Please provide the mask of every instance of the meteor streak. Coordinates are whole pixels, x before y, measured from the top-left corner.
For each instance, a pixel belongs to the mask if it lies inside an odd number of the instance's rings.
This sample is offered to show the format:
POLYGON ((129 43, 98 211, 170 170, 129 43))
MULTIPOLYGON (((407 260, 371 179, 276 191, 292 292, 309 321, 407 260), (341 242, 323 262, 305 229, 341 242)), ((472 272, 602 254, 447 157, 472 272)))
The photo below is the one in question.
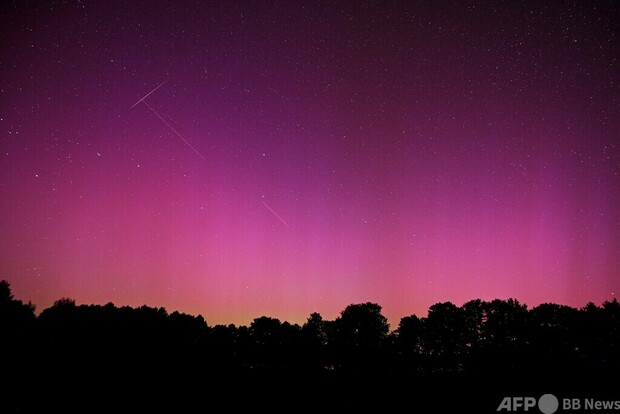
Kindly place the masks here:
POLYGON ((146 95, 136 102, 130 109, 133 108, 140 103, 142 103, 147 106, 147 108, 151 111, 180 139, 199 156, 204 160, 207 159, 195 148, 168 122, 153 108, 147 103, 145 99, 168 81, 166 80, 160 84, 146 95))
POLYGON ((290 226, 271 208, 264 202, 261 203, 272 213, 285 225, 288 227, 290 226))
POLYGON ((189 147, 199 156, 204 160, 206 160, 206 158, 195 148, 175 129, 157 112, 149 105, 146 101, 142 100, 142 103, 144 103, 162 122, 175 134, 189 147))
POLYGON ((134 108, 137 105, 141 102, 144 102, 145 99, 154 92, 167 82, 167 80, 166 80, 160 84, 146 95, 135 103, 130 109, 134 108))

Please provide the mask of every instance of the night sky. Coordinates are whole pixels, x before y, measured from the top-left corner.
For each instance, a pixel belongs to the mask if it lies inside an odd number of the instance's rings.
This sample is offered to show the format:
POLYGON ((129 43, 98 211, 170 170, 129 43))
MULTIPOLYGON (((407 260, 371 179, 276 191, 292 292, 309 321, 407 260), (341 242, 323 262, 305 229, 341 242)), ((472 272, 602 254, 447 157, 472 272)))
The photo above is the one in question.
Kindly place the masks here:
POLYGON ((435 302, 514 297, 531 306, 547 301, 576 306, 613 299, 620 291, 620 80, 618 40, 619 7, 616 1, 505 1, 447 2, 434 0, 414 2, 130 1, 2 2, 0 21, 0 276, 11 283, 15 296, 44 309, 63 296, 81 303, 158 306, 204 316, 209 323, 247 323, 261 314, 301 323, 314 311, 332 319, 348 304, 369 301, 380 303, 394 328, 403 315, 422 314, 435 302))

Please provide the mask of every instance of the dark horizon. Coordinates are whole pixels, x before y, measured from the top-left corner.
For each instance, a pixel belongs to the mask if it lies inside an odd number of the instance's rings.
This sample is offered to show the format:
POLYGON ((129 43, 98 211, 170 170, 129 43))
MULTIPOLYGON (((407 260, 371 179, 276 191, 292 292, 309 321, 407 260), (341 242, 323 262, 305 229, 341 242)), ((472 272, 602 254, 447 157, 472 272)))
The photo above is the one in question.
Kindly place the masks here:
MULTIPOLYGON (((74 298, 67 297, 57 298, 50 307, 40 309, 35 302, 19 300, 22 302, 33 307, 34 314, 38 317, 43 312, 53 307, 62 302, 67 303, 71 303, 77 307, 83 306, 90 307, 103 307, 111 305, 118 308, 140 309, 138 308, 162 309, 169 313, 177 313, 194 317, 194 318, 201 317, 207 322, 209 321, 208 315, 186 313, 179 309, 170 310, 163 306, 159 306, 145 303, 138 305, 119 304, 111 301, 99 303, 82 303, 74 298)), ((506 302, 513 301, 523 306, 530 311, 542 306, 549 305, 565 307, 575 310, 582 310, 590 306, 601 307, 606 304, 618 302, 617 297, 612 297, 598 304, 593 301, 589 301, 580 306, 573 306, 565 304, 550 302, 541 303, 535 306, 531 306, 514 297, 507 298, 497 298, 490 300, 486 300, 479 298, 472 298, 458 305, 449 300, 435 303, 431 307, 436 305, 447 304, 462 308, 469 303, 479 301, 486 304, 496 301, 502 301, 506 302)), ((282 319, 277 315, 265 314, 259 316, 251 317, 251 321, 264 317, 295 325, 303 325, 303 323, 282 319)), ((212 326, 228 326, 233 325, 239 327, 246 327, 252 323, 240 324, 232 322, 217 322, 212 326)), ((413 317, 424 318, 428 316, 428 308, 425 314, 412 313, 401 317, 399 321, 406 318, 413 317)), ((389 318, 386 318, 390 328, 390 332, 394 332, 396 325, 389 323, 389 318)), ((308 315, 317 314, 324 315, 319 309, 316 309, 308 315)), ((0 280, 0 283, 7 283, 10 287, 10 282, 6 280, 0 280)), ((361 302, 353 305, 358 305, 371 302, 361 302)), ((308 322, 306 317, 303 322, 308 322)), ((374 303, 382 308, 380 304, 374 303)), ((342 311, 336 314, 341 314, 342 311)))
POLYGON ((617 385, 612 380, 620 367, 620 303, 615 299, 598 306, 590 303, 580 309, 548 303, 531 309, 514 300, 470 301, 460 307, 448 302, 433 304, 426 317, 407 316, 391 331, 378 303, 349 304, 335 320, 326 320, 314 312, 302 326, 265 316, 255 318, 249 326, 221 325, 209 326, 204 318, 143 306, 139 308, 76 304, 71 299, 61 299, 35 317, 32 306, 13 297, 7 281, 0 282, 0 318, 1 350, 5 357, 3 374, 9 379, 9 392, 0 405, 9 412, 35 412, 52 407, 72 411, 97 401, 113 405, 156 407, 164 401, 178 407, 204 407, 205 396, 248 395, 256 397, 237 402, 245 407, 272 406, 276 403, 268 397, 281 389, 292 393, 304 387, 322 387, 309 403, 316 408, 326 403, 360 406, 373 403, 383 408, 402 405, 411 395, 402 393, 388 400, 384 399, 396 390, 412 393, 417 407, 442 409, 475 408, 477 412, 496 411, 506 396, 556 393, 559 398, 570 395, 607 398, 617 396, 617 385), (439 389, 459 399, 436 400, 433 396, 439 389), (32 382, 31 378, 48 380, 32 382))

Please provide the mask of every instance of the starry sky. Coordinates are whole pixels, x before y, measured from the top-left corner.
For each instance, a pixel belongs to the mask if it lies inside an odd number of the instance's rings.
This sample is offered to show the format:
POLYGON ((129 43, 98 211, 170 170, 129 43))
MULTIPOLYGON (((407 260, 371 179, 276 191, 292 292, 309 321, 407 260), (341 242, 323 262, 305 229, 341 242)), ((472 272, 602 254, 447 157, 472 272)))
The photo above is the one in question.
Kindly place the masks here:
POLYGON ((287 1, 86 1, 2 2, 0 21, 0 278, 10 281, 15 295, 44 309, 63 296, 81 303, 158 306, 204 316, 208 322, 246 324, 261 314, 302 323, 312 311, 333 319, 347 304, 371 301, 381 304, 393 327, 407 314, 423 315, 433 302, 514 297, 530 306, 549 301, 575 306, 612 299, 620 290, 620 143, 618 35, 619 8, 616 1, 551 2, 539 1, 291 2, 287 1))

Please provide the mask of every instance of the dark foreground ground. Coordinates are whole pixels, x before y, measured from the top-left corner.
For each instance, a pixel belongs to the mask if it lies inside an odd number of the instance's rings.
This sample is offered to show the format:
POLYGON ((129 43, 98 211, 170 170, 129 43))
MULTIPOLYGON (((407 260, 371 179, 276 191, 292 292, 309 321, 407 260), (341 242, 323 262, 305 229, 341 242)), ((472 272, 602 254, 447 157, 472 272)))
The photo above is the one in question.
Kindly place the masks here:
MULTIPOLYGON (((86 356, 67 364, 61 360, 33 361, 39 368, 27 362, 26 369, 9 368, 2 373, 8 381, 4 387, 3 412, 153 412, 209 412, 265 409, 269 412, 291 412, 305 410, 320 412, 366 412, 370 410, 382 412, 438 412, 496 412, 504 397, 536 397, 550 393, 559 398, 593 398, 599 400, 620 400, 617 375, 613 372, 586 370, 579 372, 536 370, 518 373, 507 372, 428 374, 392 374, 365 372, 350 373, 273 371, 269 370, 221 371, 185 361, 164 366, 154 357, 136 364, 129 362, 99 361, 94 363, 86 356)), ((541 412, 531 408, 531 412, 541 412)))
POLYGON ((349 305, 333 322, 314 312, 302 326, 259 316, 248 326, 209 326, 203 318, 145 306, 135 308, 106 305, 77 305, 71 299, 62 299, 36 316, 34 306, 13 298, 7 281, 0 284, 0 413, 103 413, 260 411, 275 412, 488 412, 588 412, 605 413, 620 412, 620 303, 615 300, 578 309, 547 303, 530 310, 515 300, 471 301, 459 307, 448 302, 432 305, 426 317, 404 317, 392 332, 378 304, 369 303, 349 305), (578 401, 584 409, 586 401, 619 402, 613 409, 567 410, 564 402, 578 401), (533 405, 543 395, 552 393, 559 406, 557 411, 533 405))

